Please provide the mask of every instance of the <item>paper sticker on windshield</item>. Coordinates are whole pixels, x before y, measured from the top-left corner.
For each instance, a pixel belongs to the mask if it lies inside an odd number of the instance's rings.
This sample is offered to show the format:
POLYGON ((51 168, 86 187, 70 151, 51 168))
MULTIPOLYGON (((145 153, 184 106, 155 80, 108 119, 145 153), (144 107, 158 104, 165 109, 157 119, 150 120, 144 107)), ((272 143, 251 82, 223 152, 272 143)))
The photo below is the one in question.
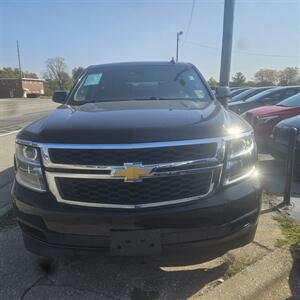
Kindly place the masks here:
POLYGON ((102 73, 98 73, 96 74, 91 74, 87 75, 86 79, 84 83, 84 86, 97 85, 98 85, 101 79, 102 75, 102 73))

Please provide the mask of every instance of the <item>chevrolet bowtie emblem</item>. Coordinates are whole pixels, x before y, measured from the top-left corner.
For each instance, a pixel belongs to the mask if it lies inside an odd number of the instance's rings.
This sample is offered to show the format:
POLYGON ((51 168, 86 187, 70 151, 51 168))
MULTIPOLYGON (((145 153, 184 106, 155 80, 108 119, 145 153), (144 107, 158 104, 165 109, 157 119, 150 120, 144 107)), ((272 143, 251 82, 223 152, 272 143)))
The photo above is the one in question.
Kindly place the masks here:
POLYGON ((111 172, 111 175, 115 177, 124 177, 124 181, 129 182, 137 182, 142 180, 142 178, 150 175, 154 167, 150 167, 144 166, 140 163, 135 163, 137 164, 126 164, 122 167, 113 168, 111 172))

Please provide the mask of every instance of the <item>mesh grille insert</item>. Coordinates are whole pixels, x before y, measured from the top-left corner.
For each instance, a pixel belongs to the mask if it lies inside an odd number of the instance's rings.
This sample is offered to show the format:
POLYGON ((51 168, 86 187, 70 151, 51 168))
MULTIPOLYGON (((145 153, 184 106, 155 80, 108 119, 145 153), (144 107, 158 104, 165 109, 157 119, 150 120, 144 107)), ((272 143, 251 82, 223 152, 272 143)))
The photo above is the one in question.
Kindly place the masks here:
POLYGON ((72 178, 64 178, 60 177, 56 178, 56 183, 62 198, 68 200, 83 202, 111 204, 119 204, 128 205, 152 203, 186 198, 203 195, 208 193, 212 176, 211 172, 203 173, 175 176, 147 178, 140 182, 124 182, 123 180, 109 179, 104 180, 94 179, 72 178))
POLYGON ((188 145, 180 146, 152 148, 132 149, 56 149, 49 149, 50 158, 53 163, 64 164, 91 165, 103 165, 114 166, 123 165, 124 163, 141 162, 144 164, 149 164, 164 163, 177 162, 201 159, 214 157, 217 149, 217 143, 209 143, 207 144, 188 145))

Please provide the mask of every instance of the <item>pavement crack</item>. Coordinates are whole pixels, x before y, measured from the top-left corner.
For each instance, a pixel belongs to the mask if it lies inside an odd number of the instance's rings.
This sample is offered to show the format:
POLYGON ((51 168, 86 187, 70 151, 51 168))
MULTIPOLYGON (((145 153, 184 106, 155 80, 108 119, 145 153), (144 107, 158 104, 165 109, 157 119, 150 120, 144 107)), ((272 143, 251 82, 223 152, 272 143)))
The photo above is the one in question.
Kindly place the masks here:
POLYGON ((45 278, 45 275, 41 276, 33 283, 27 288, 25 290, 20 298, 20 300, 23 300, 30 290, 36 286, 37 286, 40 281, 45 278))
POLYGON ((268 251, 272 251, 270 252, 274 251, 270 248, 256 241, 253 241, 253 245, 254 244, 268 251))

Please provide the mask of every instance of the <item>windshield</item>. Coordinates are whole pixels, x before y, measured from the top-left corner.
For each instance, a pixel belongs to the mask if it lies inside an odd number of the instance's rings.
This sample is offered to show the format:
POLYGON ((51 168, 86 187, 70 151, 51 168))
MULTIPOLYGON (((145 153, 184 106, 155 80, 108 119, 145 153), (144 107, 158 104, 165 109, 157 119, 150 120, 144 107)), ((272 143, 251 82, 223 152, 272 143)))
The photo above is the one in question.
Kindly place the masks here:
POLYGON ((255 89, 255 88, 244 91, 238 95, 234 96, 230 101, 240 101, 245 100, 249 98, 266 90, 270 88, 265 87, 267 88, 263 88, 255 89))
POLYGON ((298 94, 297 94, 286 99, 277 104, 278 106, 282 106, 291 107, 300 106, 300 93, 298 94))
POLYGON ((232 91, 230 94, 231 97, 234 97, 238 95, 247 90, 249 89, 247 88, 240 88, 242 89, 237 89, 232 91))
POLYGON ((84 76, 71 95, 71 101, 77 103, 95 102, 119 100, 163 100, 174 99, 210 101, 212 98, 197 72, 192 67, 175 65, 170 64, 162 66, 131 66, 93 69, 84 76))
POLYGON ((272 88, 257 94, 256 95, 249 98, 244 101, 246 102, 250 102, 259 100, 264 98, 269 95, 273 93, 276 88, 274 89, 272 88))

